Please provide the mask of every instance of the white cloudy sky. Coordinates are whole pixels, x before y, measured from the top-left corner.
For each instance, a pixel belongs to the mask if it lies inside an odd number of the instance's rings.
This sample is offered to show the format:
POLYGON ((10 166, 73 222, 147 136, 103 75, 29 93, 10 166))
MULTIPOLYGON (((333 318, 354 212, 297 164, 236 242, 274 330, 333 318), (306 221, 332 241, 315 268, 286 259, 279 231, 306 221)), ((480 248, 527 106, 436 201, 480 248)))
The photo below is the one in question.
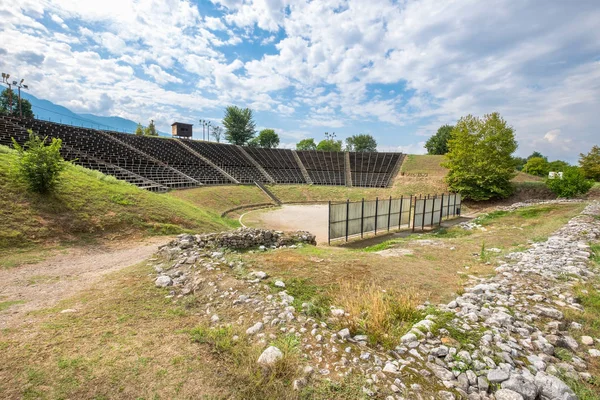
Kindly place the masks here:
POLYGON ((221 120, 225 105, 233 104, 254 108, 258 126, 276 128, 286 147, 305 137, 322 138, 325 131, 335 132, 340 139, 356 133, 373 133, 383 150, 398 149, 414 153, 423 152, 422 143, 442 124, 453 123, 461 116, 499 111, 516 130, 522 156, 537 150, 552 157, 576 161, 577 154, 599 143, 600 77, 600 4, 599 0, 452 0, 313 0, 204 0, 24 0, 0 3, 0 69, 29 82, 32 94, 80 112, 120 116, 144 123, 153 118, 164 131, 174 120, 194 122, 201 118, 221 120))

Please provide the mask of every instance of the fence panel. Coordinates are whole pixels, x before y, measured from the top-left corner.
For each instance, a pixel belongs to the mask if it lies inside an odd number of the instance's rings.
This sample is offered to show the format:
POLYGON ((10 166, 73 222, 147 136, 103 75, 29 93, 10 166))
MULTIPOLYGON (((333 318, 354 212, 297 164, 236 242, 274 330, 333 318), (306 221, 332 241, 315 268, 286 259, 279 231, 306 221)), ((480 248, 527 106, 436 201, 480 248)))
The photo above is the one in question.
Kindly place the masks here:
POLYGON ((371 201, 364 201, 329 204, 329 240, 343 238, 347 240, 349 236, 361 235, 365 233, 387 231, 391 229, 422 229, 441 224, 442 220, 460 215, 461 199, 460 194, 444 194, 440 196, 418 198, 411 196, 407 198, 403 197, 396 199, 378 199, 371 201))

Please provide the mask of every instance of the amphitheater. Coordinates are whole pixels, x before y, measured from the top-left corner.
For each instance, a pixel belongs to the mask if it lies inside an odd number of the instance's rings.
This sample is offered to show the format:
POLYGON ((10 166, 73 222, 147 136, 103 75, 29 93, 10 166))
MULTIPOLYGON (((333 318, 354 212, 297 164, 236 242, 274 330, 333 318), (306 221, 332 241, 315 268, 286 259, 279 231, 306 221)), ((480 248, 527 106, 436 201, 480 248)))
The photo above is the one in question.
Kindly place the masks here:
POLYGON ((33 119, 23 119, 12 117, 0 117, 0 144, 10 145, 13 137, 20 145, 27 140, 29 128, 43 137, 62 139, 62 154, 65 159, 80 165, 129 182, 141 188, 157 192, 208 185, 271 183, 282 184, 305 184, 359 187, 388 187, 399 170, 405 155, 401 153, 308 151, 248 147, 194 140, 173 138, 145 137, 111 131, 90 129, 33 119))

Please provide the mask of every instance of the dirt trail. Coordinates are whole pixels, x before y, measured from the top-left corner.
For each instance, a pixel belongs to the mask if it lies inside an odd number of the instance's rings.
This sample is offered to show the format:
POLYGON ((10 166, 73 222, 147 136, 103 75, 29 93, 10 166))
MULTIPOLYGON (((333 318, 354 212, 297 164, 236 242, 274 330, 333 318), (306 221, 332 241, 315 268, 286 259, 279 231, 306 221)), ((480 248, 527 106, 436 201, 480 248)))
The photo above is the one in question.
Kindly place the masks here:
POLYGON ((89 287, 100 279, 104 275, 138 263, 146 259, 156 252, 159 245, 167 243, 172 238, 164 237, 154 237, 139 241, 115 244, 108 244, 68 249, 66 253, 53 256, 39 263, 7 269, 0 269, 0 302, 19 302, 12 305, 5 310, 0 312, 0 329, 8 327, 14 327, 26 321, 28 312, 53 306, 60 301, 73 295, 89 287))

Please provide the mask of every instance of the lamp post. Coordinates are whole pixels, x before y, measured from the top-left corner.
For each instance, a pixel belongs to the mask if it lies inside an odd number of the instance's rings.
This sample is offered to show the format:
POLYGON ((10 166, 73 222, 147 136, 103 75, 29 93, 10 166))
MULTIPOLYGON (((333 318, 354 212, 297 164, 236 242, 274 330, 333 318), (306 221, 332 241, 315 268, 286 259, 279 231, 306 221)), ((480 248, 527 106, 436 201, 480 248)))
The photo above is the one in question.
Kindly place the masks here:
POLYGON ((18 95, 19 115, 21 119, 22 117, 21 96, 21 88, 28 90, 28 85, 23 84, 24 80, 25 79, 21 79, 21 80, 18 84, 17 81, 13 81, 13 85, 16 85, 18 89, 18 95))
POLYGON ((205 122, 207 129, 207 140, 210 141, 210 134, 211 122, 209 121, 207 122, 205 122))
POLYGON ((203 135, 202 139, 205 140, 205 129, 204 125, 205 121, 201 119, 199 120, 201 127, 202 125, 203 131, 203 135))

